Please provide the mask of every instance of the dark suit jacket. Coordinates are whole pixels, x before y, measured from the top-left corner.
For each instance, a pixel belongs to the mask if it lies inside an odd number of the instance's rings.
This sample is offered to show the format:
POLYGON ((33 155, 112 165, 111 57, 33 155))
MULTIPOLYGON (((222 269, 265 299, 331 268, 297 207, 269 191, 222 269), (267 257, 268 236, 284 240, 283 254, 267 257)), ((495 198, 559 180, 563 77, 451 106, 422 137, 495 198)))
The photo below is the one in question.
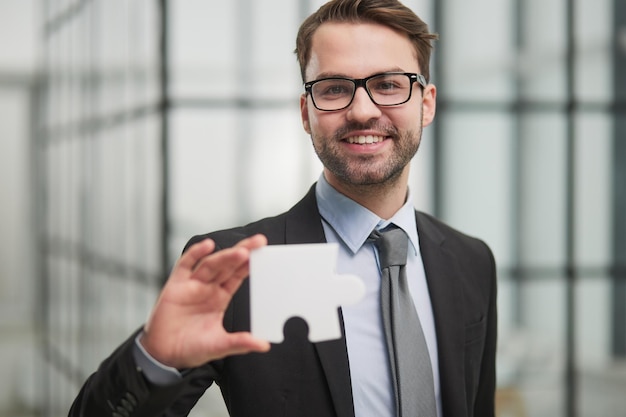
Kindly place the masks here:
MULTIPOLYGON (((294 318, 285 324, 285 341, 279 345, 273 345, 270 353, 233 356, 187 372, 179 385, 158 387, 148 383, 132 359, 133 336, 115 351, 86 382, 70 411, 70 417, 126 416, 185 416, 213 381, 220 386, 226 405, 232 416, 354 417, 350 376, 345 339, 314 343, 308 342, 306 323, 294 318)), ((437 335, 443 411, 444 417, 492 417, 494 413, 496 327, 496 277, 494 260, 490 250, 483 242, 460 233, 424 213, 416 212, 421 251, 431 298, 437 335)), ((208 237, 214 239, 220 248, 230 247, 243 238, 258 233, 265 234, 271 244, 322 243, 325 238, 313 187, 308 194, 287 213, 237 228, 194 237, 188 245, 208 237)), ((233 299, 224 319, 225 328, 230 331, 250 330, 249 288, 246 280, 233 299)))

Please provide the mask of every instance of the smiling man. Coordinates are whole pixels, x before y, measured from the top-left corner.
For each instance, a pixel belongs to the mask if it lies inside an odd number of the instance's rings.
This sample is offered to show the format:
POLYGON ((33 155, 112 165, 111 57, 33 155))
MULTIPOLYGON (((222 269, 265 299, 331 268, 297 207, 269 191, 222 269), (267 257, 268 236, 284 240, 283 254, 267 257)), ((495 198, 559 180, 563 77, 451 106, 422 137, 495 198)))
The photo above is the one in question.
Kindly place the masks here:
POLYGON ((303 22, 298 33, 296 50, 305 87, 300 102, 302 122, 325 169, 305 197, 286 213, 237 228, 192 237, 164 287, 147 323, 109 356, 83 386, 70 411, 70 416, 186 416, 203 393, 213 383, 218 383, 231 416, 446 417, 491 417, 494 413, 496 323, 496 279, 494 258, 486 245, 413 208, 408 183, 410 162, 420 146, 422 129, 434 120, 437 88, 429 82, 429 60, 434 36, 418 16, 395 0, 331 0, 303 22), (273 346, 250 335, 248 264, 250 251, 268 244, 320 243, 335 242, 339 244, 338 273, 353 273, 363 278, 367 294, 359 304, 341 307, 342 338, 331 341, 310 344, 302 322, 287 322, 284 342, 273 346))

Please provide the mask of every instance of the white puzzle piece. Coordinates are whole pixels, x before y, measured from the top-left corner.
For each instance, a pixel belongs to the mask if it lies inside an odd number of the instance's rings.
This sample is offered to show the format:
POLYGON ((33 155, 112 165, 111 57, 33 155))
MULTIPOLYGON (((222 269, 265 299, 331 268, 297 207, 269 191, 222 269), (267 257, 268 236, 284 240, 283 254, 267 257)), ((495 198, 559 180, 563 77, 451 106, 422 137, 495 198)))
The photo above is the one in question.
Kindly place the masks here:
POLYGON ((283 332, 284 322, 293 317, 300 317, 308 322, 309 332, 309 340, 313 342, 341 338, 341 330, 337 310, 340 305, 349 305, 357 302, 365 295, 365 287, 361 279, 354 275, 340 275, 335 272, 338 254, 338 246, 335 242, 327 244, 306 244, 265 246, 251 253, 250 268, 251 331, 253 335, 273 343, 281 343, 284 338, 283 332))

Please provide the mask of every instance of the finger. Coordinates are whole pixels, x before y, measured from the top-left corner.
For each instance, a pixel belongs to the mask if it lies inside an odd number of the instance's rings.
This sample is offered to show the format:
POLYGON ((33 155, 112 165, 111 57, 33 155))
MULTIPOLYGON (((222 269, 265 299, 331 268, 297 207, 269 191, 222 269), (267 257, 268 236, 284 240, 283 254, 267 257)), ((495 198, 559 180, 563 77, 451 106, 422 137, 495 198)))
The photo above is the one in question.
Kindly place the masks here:
POLYGON ((267 245, 267 239, 264 235, 258 234, 239 241, 234 247, 222 250, 213 255, 204 259, 196 265, 196 271, 194 271, 194 278, 199 278, 206 282, 215 282, 220 283, 232 279, 240 280, 246 277, 248 273, 248 264, 250 251, 261 247, 267 245))
POLYGON ((265 352, 269 351, 271 346, 269 342, 265 340, 254 337, 250 332, 236 332, 234 333, 229 333, 226 342, 227 346, 225 350, 229 350, 229 354, 240 354, 252 352, 265 352))
POLYGON ((248 263, 250 251, 247 249, 239 247, 234 247, 219 251, 201 260, 195 268, 192 274, 191 278, 201 280, 205 282, 209 282, 220 283, 231 278, 239 279, 244 278, 239 274, 235 273, 248 263))
MULTIPOLYGON (((235 293, 243 282, 243 280, 249 276, 249 258, 248 261, 242 264, 235 270, 231 274, 232 279, 223 280, 221 285, 224 290, 231 294, 235 293)), ((258 234, 243 240, 238 243, 250 250, 256 249, 267 245, 267 239, 264 235, 258 234)))
POLYGON ((240 263, 231 263, 228 272, 229 277, 239 280, 246 278, 249 273, 249 263, 251 251, 262 247, 268 244, 267 238, 261 234, 257 234, 240 241, 233 248, 242 248, 246 249, 245 258, 240 258, 240 263))
POLYGON ((186 269, 191 270, 204 258, 214 252, 215 247, 215 243, 212 239, 208 239, 208 238, 194 244, 186 250, 183 254, 179 259, 176 266, 182 268, 186 269))
POLYGON ((257 234, 242 240, 237 243, 234 247, 243 247, 249 250, 254 250, 267 245, 267 238, 261 234, 257 234))
MULTIPOLYGON (((260 234, 239 241, 234 247, 221 250, 211 254, 216 245, 212 242, 209 252, 211 256, 206 256, 198 261, 193 268, 190 278, 200 280, 207 283, 214 283, 221 284, 226 281, 233 279, 238 281, 246 277, 248 273, 248 261, 251 250, 267 245, 267 238, 260 234)), ((199 249, 194 255, 193 260, 203 253, 199 249)), ((230 287, 237 287, 241 284, 237 282, 230 287)), ((188 261, 184 266, 188 267, 192 261, 188 261)))
POLYGON ((246 278, 248 278, 250 269, 249 266, 249 262, 244 263, 238 269, 233 271, 232 274, 233 279, 226 280, 222 281, 221 285, 224 290, 230 294, 234 294, 238 289, 246 278))
MULTIPOLYGON (((246 258, 241 262, 237 263, 231 263, 228 270, 220 271, 225 275, 219 275, 215 277, 215 281, 221 283, 222 287, 229 292, 234 293, 244 279, 248 277, 250 272, 250 256, 251 250, 246 254, 246 258)), ((267 239, 262 235, 256 235, 252 241, 246 242, 244 243, 246 247, 255 248, 259 248, 267 245, 267 239)))

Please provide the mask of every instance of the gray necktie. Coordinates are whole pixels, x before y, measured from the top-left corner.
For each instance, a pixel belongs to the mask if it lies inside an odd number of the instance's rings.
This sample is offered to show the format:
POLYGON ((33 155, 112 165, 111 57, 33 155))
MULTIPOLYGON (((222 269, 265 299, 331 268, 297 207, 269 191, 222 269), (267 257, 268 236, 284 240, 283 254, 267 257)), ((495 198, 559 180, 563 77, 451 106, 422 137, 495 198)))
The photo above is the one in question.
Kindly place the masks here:
POLYGON ((381 232, 373 231, 369 238, 378 246, 382 275, 381 288, 381 306, 384 330, 386 337, 395 392, 397 416, 402 417, 436 417, 436 410, 432 369, 427 347, 420 322, 409 291, 405 269, 408 246, 408 237, 404 231, 394 226, 381 232))

